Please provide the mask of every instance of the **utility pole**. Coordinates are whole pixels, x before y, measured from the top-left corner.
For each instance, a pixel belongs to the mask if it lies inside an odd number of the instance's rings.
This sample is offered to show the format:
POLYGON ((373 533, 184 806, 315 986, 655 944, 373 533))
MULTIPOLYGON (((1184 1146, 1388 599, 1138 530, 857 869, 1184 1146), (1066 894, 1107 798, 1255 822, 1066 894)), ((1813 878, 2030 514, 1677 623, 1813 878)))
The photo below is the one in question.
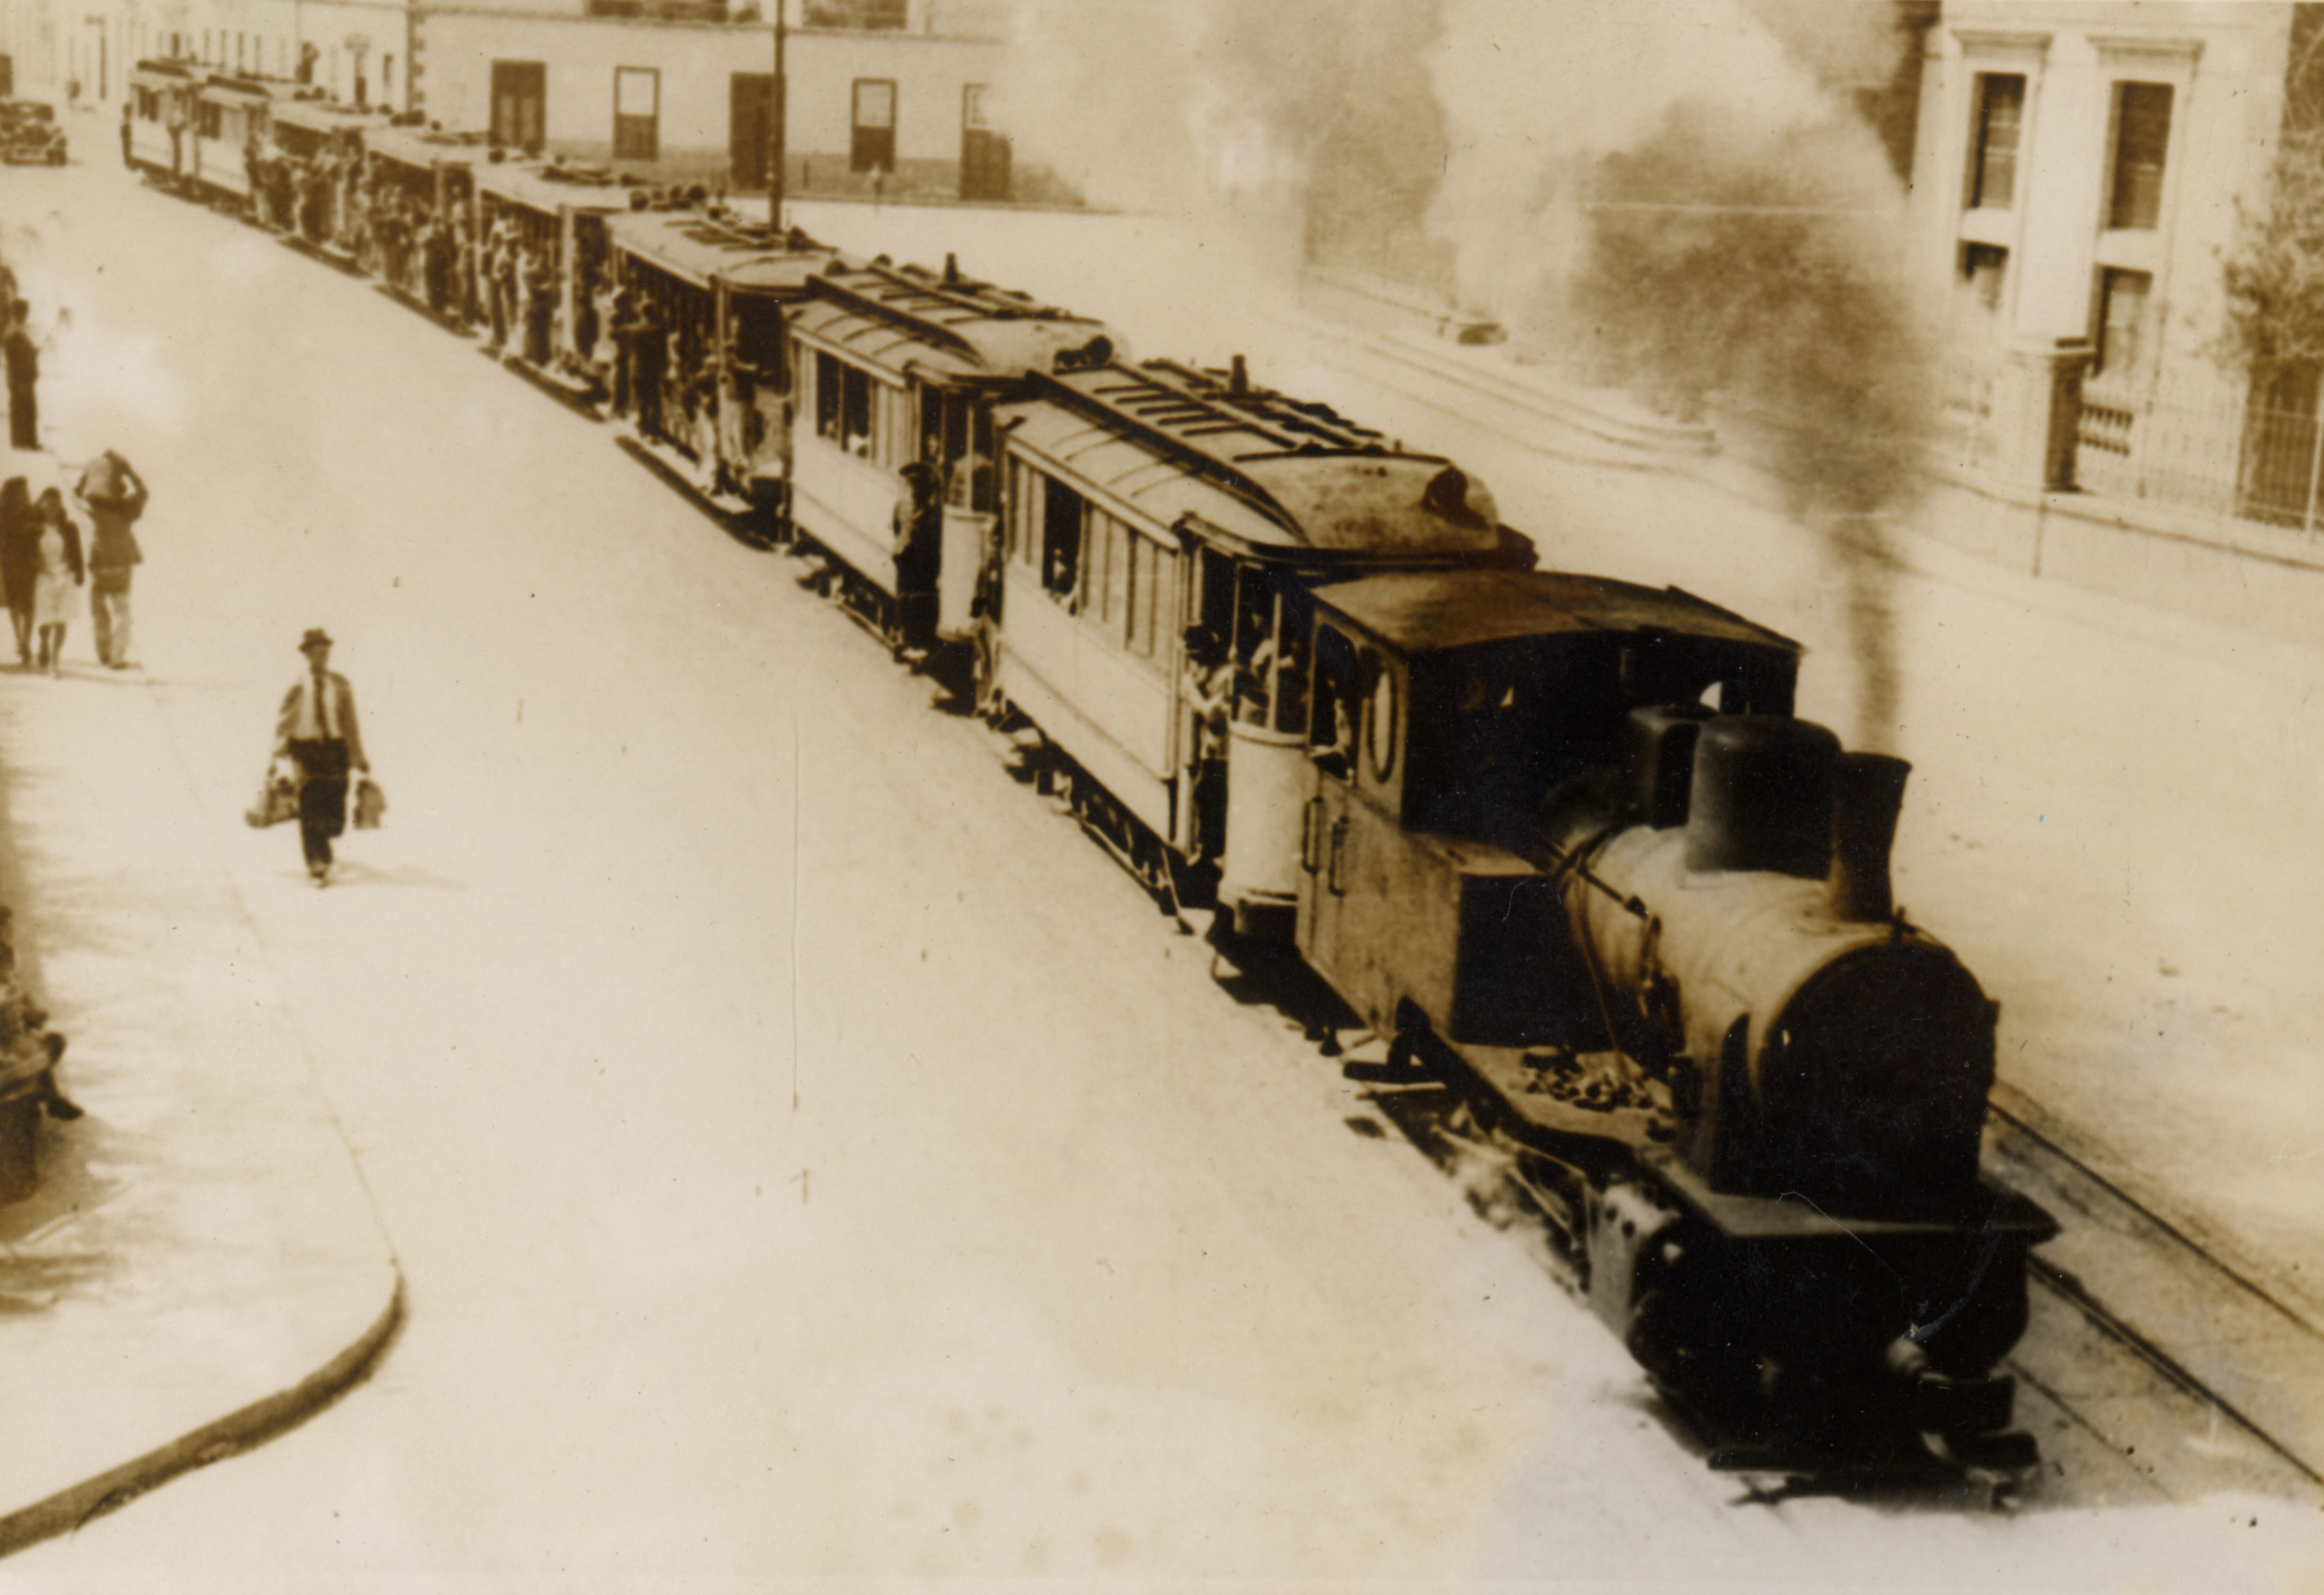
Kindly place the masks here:
POLYGON ((788 0, 771 0, 774 15, 773 67, 769 110, 770 130, 770 157, 769 185, 770 226, 779 230, 783 226, 787 152, 787 108, 786 55, 788 0))

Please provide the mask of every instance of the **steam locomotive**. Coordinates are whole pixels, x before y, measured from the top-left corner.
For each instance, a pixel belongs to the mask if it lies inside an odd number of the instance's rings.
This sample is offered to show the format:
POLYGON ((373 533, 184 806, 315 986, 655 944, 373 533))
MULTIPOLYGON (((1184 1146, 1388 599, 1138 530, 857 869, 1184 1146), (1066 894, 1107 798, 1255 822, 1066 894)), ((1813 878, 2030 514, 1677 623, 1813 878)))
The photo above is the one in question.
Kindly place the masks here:
MULTIPOLYGON (((1088 830, 1175 912, 1213 912, 1213 935, 1238 960, 1295 959, 1388 1046, 1385 1061, 1346 1065, 1386 1102, 1437 1104, 1398 1117, 1418 1138, 1487 1149, 1552 1239, 1574 1286, 1726 1464, 1786 1471, 2024 1470, 2035 1460, 1999 1364, 2025 1328, 2027 1250, 2056 1231, 2048 1215, 1978 1172, 1997 1009, 1954 953, 1893 905, 1887 863, 1907 770, 1793 715, 1799 645, 1688 593, 1551 571, 1466 471, 1228 369, 1133 359, 1110 327, 966 275, 870 260, 604 177, 494 160, 471 141, 380 128, 366 169, 411 228, 465 255, 400 272, 397 292, 488 336, 508 363, 613 424, 629 448, 820 568, 826 589, 903 659, 961 682, 960 697, 1024 747, 1088 830), (520 250, 534 279, 521 297, 489 302, 520 250)), ((238 80, 219 87, 245 116, 265 98, 238 80)), ((167 93, 189 91, 182 69, 153 70, 167 93)))

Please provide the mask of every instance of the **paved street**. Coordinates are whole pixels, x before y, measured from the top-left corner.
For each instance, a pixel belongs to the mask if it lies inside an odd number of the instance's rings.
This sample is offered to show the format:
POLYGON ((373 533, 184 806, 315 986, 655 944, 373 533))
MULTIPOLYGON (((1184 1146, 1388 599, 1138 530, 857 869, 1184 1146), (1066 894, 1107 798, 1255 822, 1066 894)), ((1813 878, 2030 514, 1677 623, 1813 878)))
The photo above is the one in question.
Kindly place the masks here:
MULTIPOLYGON (((1820 1499, 1751 1505, 1665 1432, 1621 1349, 1377 1119, 1291 1024, 1216 989, 1204 953, 1004 768, 999 745, 797 585, 798 566, 733 544, 586 423, 365 286, 97 166, 0 174, 0 248, 73 312, 51 393, 68 456, 117 444, 152 481, 137 652, 205 814, 186 844, 222 850, 405 1270, 410 1322, 374 1378, 305 1427, 0 1566, 24 1589, 231 1589, 759 1588, 792 1579, 931 1575, 1462 1584, 1480 1581, 1914 1588, 2294 1588, 2324 1552, 2324 1517, 2258 1496, 1962 1517, 1820 1499), (307 888, 291 837, 241 825, 300 632, 329 627, 393 810, 322 894, 307 888)), ((2094 973, 2166 955, 2189 991, 2252 984, 2214 1039, 2273 1038, 2301 989, 2204 944, 2214 917, 2274 910, 2298 872, 2257 869, 2227 891, 2151 899, 2291 826, 2306 791, 2200 756, 2175 794, 2106 779, 2153 743, 2115 710, 2162 678, 2255 724, 2276 724, 2282 674, 2165 654, 2040 652, 2056 696, 2026 692, 2028 631, 2126 626, 2057 596, 2033 611, 1970 574, 1910 591, 1908 659, 1951 661, 1914 677, 1905 751, 1923 759, 1902 867, 1909 902, 1990 971, 2017 1027, 2046 1022, 2078 1046, 2114 1013, 2079 994, 2094 973), (2098 860, 2229 789, 2248 825, 2183 828, 2145 876, 2027 863, 2056 847, 2098 860), (2060 727, 2085 736, 2065 791, 2010 786, 2060 727), (2080 920, 2106 934, 2037 963, 2038 933, 2080 920)), ((1582 563, 1688 585, 1822 641, 1807 551, 1751 543, 1731 500, 1524 463, 1473 438, 1513 523, 1626 528, 1582 563)), ((2255 1090, 2248 1046, 2227 1065, 2139 1039, 2112 1063, 2153 1069, 2184 1105, 2158 1144, 2201 1131, 2204 1095, 2255 1090)), ((2200 1198, 2227 1215, 2313 1225, 2251 1170, 2219 1170, 2200 1198)), ((1852 733, 1843 670, 1803 705, 1852 733)), ((70 678, 0 682, 12 692, 97 690, 70 678)))

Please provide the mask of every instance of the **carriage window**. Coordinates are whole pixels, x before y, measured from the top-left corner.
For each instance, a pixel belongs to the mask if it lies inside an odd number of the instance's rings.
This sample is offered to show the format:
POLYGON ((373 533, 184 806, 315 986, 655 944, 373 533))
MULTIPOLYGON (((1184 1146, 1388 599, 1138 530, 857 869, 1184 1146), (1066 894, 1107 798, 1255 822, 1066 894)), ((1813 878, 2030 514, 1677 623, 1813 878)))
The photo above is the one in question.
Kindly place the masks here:
POLYGON ((1318 627, 1314 655, 1314 707, 1308 741, 1315 761, 1329 773, 1343 780, 1352 779, 1357 723, 1364 695, 1358 652, 1348 638, 1335 628, 1326 625, 1318 627))
POLYGON ((1236 713, 1239 718, 1259 724, 1268 724, 1277 654, 1275 595, 1265 571, 1246 567, 1237 573, 1233 653, 1235 667, 1236 713))
POLYGON ((878 383, 881 420, 875 428, 878 462, 890 468, 899 468, 913 457, 916 434, 911 422, 911 398, 908 389, 882 383, 878 383))
POLYGON ((1109 514, 1093 518, 1103 527, 1107 547, 1102 616, 1110 640, 1120 642, 1126 632, 1132 594, 1131 552, 1136 539, 1126 525, 1109 514))
POLYGON ((1166 655, 1178 627, 1181 606, 1180 589, 1182 559, 1176 549, 1157 545, 1153 548, 1153 579, 1149 585, 1151 628, 1145 652, 1157 658, 1166 655))
POLYGON ((831 355, 817 351, 815 359, 815 392, 817 434, 832 442, 843 442, 842 412, 843 385, 840 363, 831 355))
POLYGON ((1044 477, 1042 579, 1045 588, 1061 602, 1071 604, 1078 588, 1084 502, 1073 490, 1051 478, 1044 477))
POLYGON ((1305 587, 1288 585, 1282 591, 1278 628, 1277 681, 1274 696, 1274 726, 1278 732, 1296 733, 1307 730, 1309 642, 1313 622, 1313 598, 1305 587))
POLYGON ((863 458, 872 453, 872 381, 868 371, 844 364, 840 369, 842 444, 848 453, 863 458))

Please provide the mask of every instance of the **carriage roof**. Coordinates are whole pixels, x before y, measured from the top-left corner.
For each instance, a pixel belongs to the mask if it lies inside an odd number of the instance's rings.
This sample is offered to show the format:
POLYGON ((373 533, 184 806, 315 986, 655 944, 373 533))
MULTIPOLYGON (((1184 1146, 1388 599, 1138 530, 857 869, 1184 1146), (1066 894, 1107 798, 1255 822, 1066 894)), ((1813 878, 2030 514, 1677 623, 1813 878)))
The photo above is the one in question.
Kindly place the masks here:
POLYGON ((1028 372, 1046 372, 1111 358, 1120 346, 1117 335, 1097 320, 1039 304, 1028 296, 947 272, 941 275, 916 266, 894 266, 882 258, 866 264, 835 260, 817 279, 816 299, 798 313, 794 323, 802 332, 901 375, 912 369, 953 380, 1017 380, 1028 372))
POLYGON ((568 207, 588 210, 627 210, 629 191, 606 172, 531 161, 484 161, 475 167, 477 189, 537 211, 554 214, 568 207))
POLYGON ((271 118, 277 125, 287 125, 323 134, 346 130, 370 132, 385 126, 381 115, 320 100, 288 98, 275 101, 271 118))
POLYGON ((1800 643, 1676 587, 1655 589, 1600 576, 1537 571, 1455 570, 1382 574, 1325 587, 1316 594, 1319 609, 1337 612, 1406 658, 1526 637, 1611 633, 1684 637, 1754 646, 1795 656, 1803 651, 1800 643))
POLYGON ((1517 557, 1501 531, 1489 492, 1442 456, 1408 453, 1324 407, 1174 363, 1153 361, 1137 368, 1119 364, 1050 376, 1040 400, 1003 407, 1013 440, 1167 526, 1191 513, 1215 537, 1251 549, 1397 560, 1500 562, 1517 557))
POLYGON ((696 211, 618 213, 607 218, 608 235, 613 246, 647 259, 664 271, 706 288, 716 278, 747 291, 805 292, 816 273, 836 259, 835 250, 816 243, 796 228, 786 234, 711 217, 696 211))
POLYGON ((374 129, 366 135, 365 147, 370 152, 417 168, 429 168, 441 161, 472 165, 483 157, 486 141, 484 135, 474 134, 451 134, 410 126, 390 126, 374 129))

